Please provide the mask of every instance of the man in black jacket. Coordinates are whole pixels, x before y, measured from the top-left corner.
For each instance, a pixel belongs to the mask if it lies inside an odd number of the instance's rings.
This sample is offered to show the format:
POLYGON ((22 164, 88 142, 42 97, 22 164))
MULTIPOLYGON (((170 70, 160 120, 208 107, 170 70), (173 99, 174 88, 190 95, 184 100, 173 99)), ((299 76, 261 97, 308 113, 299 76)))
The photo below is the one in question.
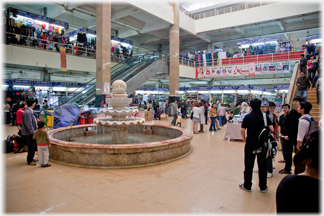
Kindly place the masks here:
POLYGON ((295 154, 298 151, 296 147, 297 145, 297 140, 298 128, 299 118, 302 116, 296 110, 298 107, 300 102, 304 101, 302 97, 300 96, 296 96, 293 100, 293 109, 289 113, 286 118, 287 135, 283 138, 287 141, 285 147, 285 156, 286 156, 285 160, 286 164, 284 169, 279 171, 280 174, 291 174, 292 160, 292 156, 293 146, 295 146, 295 154))
POLYGON ((308 78, 305 76, 305 72, 301 72, 300 75, 300 76, 297 80, 296 84, 298 87, 298 96, 302 96, 306 101, 307 99, 307 90, 309 90, 310 86, 310 82, 308 78))
POLYGON ((306 72, 307 61, 305 57, 304 58, 304 54, 301 54, 300 65, 300 69, 301 71, 306 72))

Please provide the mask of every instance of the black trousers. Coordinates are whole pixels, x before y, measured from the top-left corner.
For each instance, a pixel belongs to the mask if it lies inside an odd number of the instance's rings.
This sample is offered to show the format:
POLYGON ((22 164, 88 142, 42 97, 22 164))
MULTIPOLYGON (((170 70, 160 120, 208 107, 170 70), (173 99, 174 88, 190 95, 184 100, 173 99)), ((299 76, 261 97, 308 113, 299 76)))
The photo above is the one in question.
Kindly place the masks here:
POLYGON ((37 147, 36 140, 33 139, 33 136, 25 136, 27 144, 28 149, 27 160, 27 164, 31 163, 33 160, 35 153, 36 145, 37 147))
POLYGON ((13 117, 12 124, 14 126, 16 126, 16 113, 13 113, 13 117))
POLYGON ((178 117, 177 114, 174 114, 173 116, 174 118, 171 123, 174 127, 176 125, 177 117, 178 117))
MULTIPOLYGON (((252 147, 256 145, 251 145, 247 142, 245 146, 244 159, 244 163, 245 167, 244 174, 244 187, 247 189, 251 189, 252 184, 252 180, 253 170, 255 159, 255 153, 254 155, 252 151, 256 149, 252 147)), ((259 171, 259 186, 261 190, 262 190, 266 189, 267 185, 267 164, 266 160, 263 155, 257 154, 257 160, 259 171)))
POLYGON ((288 172, 290 172, 292 167, 292 157, 293 149, 294 145, 296 150, 297 148, 296 149, 297 143, 297 141, 288 140, 285 144, 285 153, 286 157, 285 162, 285 167, 284 169, 288 172))
POLYGON ((206 109, 204 114, 205 118, 205 123, 207 126, 207 119, 208 121, 207 116, 208 111, 206 109))

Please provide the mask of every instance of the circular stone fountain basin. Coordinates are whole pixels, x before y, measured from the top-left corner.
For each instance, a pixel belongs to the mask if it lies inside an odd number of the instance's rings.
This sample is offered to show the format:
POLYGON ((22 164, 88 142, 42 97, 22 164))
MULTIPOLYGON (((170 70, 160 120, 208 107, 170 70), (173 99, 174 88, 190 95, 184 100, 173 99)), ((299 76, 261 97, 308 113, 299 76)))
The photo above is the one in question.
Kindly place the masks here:
POLYGON ((104 127, 94 124, 89 125, 83 125, 61 128, 49 131, 49 137, 52 145, 49 149, 50 153, 50 160, 54 162, 66 165, 81 167, 98 168, 129 168, 149 166, 170 162, 186 156, 192 152, 191 141, 193 138, 193 133, 189 130, 172 126, 157 124, 145 124, 130 128, 128 132, 132 136, 150 137, 158 136, 159 141, 155 141, 139 139, 143 143, 121 144, 99 144, 83 143, 75 141, 71 142, 65 140, 74 138, 80 140, 84 136, 86 129, 94 129, 95 131, 91 139, 98 143, 104 143, 99 140, 109 137, 111 131, 111 127, 104 127), (143 134, 143 129, 148 129, 153 131, 153 135, 147 135, 143 134))

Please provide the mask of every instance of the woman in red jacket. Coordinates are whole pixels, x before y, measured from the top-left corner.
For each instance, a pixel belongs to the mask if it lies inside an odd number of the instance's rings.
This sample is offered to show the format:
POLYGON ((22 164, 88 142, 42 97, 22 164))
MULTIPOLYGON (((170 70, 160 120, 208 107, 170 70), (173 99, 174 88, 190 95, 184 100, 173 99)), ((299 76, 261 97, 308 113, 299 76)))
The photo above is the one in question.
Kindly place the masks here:
POLYGON ((27 107, 27 104, 23 103, 22 105, 21 103, 21 108, 19 108, 16 114, 16 124, 19 125, 17 124, 22 124, 22 116, 27 107))

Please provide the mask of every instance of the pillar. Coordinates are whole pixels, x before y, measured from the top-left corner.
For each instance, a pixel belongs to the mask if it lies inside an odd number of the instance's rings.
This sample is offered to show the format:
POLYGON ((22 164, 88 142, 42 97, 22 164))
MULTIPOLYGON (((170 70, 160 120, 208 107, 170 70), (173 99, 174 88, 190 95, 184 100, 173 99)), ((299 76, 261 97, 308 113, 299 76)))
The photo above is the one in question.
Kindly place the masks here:
POLYGON ((173 8, 174 16, 174 23, 175 24, 171 25, 169 37, 169 51, 170 58, 169 79, 169 89, 170 91, 169 102, 172 102, 179 99, 179 2, 172 2, 171 4, 173 8))
POLYGON ((105 101, 104 88, 104 83, 106 82, 110 83, 111 76, 110 71, 111 73, 111 65, 110 67, 111 58, 111 3, 103 2, 98 2, 96 8, 96 30, 97 34, 96 43, 96 100, 95 98, 96 107, 100 107, 101 101, 105 101))

